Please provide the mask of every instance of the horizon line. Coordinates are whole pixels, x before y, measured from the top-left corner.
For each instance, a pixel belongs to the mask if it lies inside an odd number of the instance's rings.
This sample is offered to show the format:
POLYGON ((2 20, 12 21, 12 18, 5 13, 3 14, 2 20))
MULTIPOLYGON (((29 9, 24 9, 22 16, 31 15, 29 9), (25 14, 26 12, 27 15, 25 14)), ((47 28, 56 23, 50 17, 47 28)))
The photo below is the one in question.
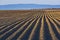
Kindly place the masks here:
MULTIPOLYGON (((31 5, 60 5, 58 4, 28 4, 31 5)), ((1 6, 6 5, 18 5, 16 4, 0 4, 1 6)))

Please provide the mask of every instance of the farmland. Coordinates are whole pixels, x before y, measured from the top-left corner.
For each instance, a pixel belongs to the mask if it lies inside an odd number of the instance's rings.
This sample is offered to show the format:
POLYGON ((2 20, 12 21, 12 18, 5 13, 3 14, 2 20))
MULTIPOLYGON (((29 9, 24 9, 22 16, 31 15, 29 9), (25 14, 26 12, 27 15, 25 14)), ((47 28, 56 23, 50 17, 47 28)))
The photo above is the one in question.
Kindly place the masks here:
POLYGON ((60 40, 60 9, 42 9, 40 10, 0 10, 0 40, 60 40))

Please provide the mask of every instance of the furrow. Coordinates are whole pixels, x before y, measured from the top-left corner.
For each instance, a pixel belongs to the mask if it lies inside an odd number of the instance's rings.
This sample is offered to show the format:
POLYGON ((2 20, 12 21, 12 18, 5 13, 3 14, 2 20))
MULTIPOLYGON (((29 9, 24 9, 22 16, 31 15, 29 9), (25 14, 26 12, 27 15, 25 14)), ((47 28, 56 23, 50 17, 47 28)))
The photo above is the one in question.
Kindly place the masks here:
POLYGON ((30 19, 28 19, 20 23, 13 28, 6 32, 1 35, 0 34, 0 38, 9 33, 10 32, 11 34, 11 30, 13 33, 16 29, 20 28, 20 24, 21 25, 27 21, 28 20, 30 19))
POLYGON ((60 34, 60 29, 58 27, 50 17, 48 17, 49 19, 54 25, 58 33, 60 34))
POLYGON ((40 34, 40 38, 39 36, 40 39, 38 40, 44 40, 44 14, 41 21, 41 23, 40 34))
MULTIPOLYGON (((24 24, 18 29, 16 30, 18 31, 16 31, 10 35, 9 38, 11 36, 12 39, 18 32, 22 30, 25 26, 26 25, 32 20, 33 20, 33 18, 31 19, 24 24)), ((17 27, 17 26, 16 25, 16 27, 17 27)))
POLYGON ((34 27, 31 32, 30 36, 29 36, 28 40, 32 40, 33 37, 36 29, 39 22, 40 18, 39 18, 36 23, 34 27))
POLYGON ((47 24, 51 35, 52 39, 53 40, 58 40, 57 37, 56 37, 51 25, 47 17, 45 17, 46 19, 47 24))
POLYGON ((17 39, 17 40, 21 40, 21 39, 27 31, 28 29, 29 31, 29 29, 33 23, 36 19, 34 19, 26 29, 25 32, 24 30, 22 34, 21 32, 21 34, 17 39))

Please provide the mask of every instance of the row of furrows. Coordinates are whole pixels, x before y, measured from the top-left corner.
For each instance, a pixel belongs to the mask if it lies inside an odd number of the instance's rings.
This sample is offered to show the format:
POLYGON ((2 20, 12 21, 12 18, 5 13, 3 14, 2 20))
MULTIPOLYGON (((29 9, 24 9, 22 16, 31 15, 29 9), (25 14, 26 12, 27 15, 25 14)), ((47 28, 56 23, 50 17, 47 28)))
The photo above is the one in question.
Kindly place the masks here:
POLYGON ((52 21, 54 20, 48 16, 47 15, 48 20, 46 20, 47 23, 49 28, 50 34, 53 40, 59 40, 60 38, 60 30, 57 29, 60 25, 58 27, 55 22, 56 21, 52 21), (58 36, 58 37, 57 38, 57 36, 58 36))
POLYGON ((39 16, 38 15, 35 17, 30 17, 26 18, 23 20, 15 22, 9 25, 3 27, 3 25, 0 29, 0 40, 60 40, 60 21, 59 21, 53 17, 51 16, 53 15, 48 14, 44 14, 39 16))
POLYGON ((16 25, 25 20, 30 17, 26 17, 28 18, 20 19, 14 22, 7 25, 1 25, 0 30, 4 28, 9 26, 10 24, 10 26, 14 25, 12 26, 16 25))
POLYGON ((60 21, 60 13, 48 13, 50 16, 60 21))
MULTIPOLYGON (((32 18, 32 15, 30 15, 26 17, 22 19, 23 18, 20 18, 17 20, 9 24, 5 25, 0 25, 0 30, 10 25, 10 26, 14 25, 12 26, 16 25, 25 20, 28 18, 32 18)), ((12 21, 13 21, 13 20, 12 19, 12 21)), ((8 21, 7 20, 7 22, 8 22, 8 21)))
MULTIPOLYGON (((8 34, 6 37, 8 37, 9 34, 11 34, 14 32, 18 29, 20 28, 21 29, 22 27, 21 26, 25 27, 24 26, 28 26, 28 23, 30 23, 33 19, 32 17, 29 18, 29 17, 24 20, 22 22, 19 21, 18 22, 8 26, 4 26, 4 27, 2 27, 2 29, 0 29, 1 31, 0 31, 0 34, 1 36, 0 36, 0 39, 1 37, 3 38, 2 36, 4 36, 4 35, 8 34), (27 22, 27 21, 29 21, 27 22), (29 20, 30 20, 30 21, 29 20), (20 28, 21 27, 21 28, 20 28), (9 32, 10 32, 10 33, 9 32)), ((25 29, 25 28, 24 28, 25 29)), ((3 40, 4 40, 4 39, 3 40)))

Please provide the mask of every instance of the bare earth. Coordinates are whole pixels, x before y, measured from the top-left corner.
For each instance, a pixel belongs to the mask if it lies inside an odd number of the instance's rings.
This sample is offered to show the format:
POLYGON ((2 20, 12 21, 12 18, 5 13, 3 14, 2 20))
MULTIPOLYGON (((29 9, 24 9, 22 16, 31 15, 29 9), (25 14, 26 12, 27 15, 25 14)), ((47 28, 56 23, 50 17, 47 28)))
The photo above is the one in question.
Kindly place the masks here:
POLYGON ((60 9, 42 9, 38 10, 34 9, 36 10, 0 10, 0 40, 60 40, 60 9))

